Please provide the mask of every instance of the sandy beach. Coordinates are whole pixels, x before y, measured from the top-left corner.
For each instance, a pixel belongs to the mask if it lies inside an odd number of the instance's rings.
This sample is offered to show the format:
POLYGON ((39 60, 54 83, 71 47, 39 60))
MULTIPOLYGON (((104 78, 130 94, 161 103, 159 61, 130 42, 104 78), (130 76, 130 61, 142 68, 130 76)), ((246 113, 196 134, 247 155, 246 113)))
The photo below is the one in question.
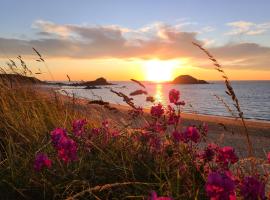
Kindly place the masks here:
MULTIPOLYGON (((195 124, 196 125, 202 124, 204 122, 208 124, 209 128, 209 135, 207 139, 208 141, 215 142, 223 146, 229 145, 234 147, 236 149, 239 156, 243 157, 247 156, 247 143, 246 138, 244 134, 244 129, 241 120, 227 117, 216 116, 210 115, 204 115, 192 113, 182 113, 181 116, 182 125, 184 126, 191 125, 195 124)), ((101 105, 89 104, 89 101, 84 99, 73 98, 63 95, 57 95, 64 101, 71 104, 75 104, 76 109, 78 109, 82 112, 84 112, 93 118, 93 121, 100 122, 103 120, 108 119, 113 123, 117 125, 124 124, 127 120, 129 118, 128 111, 130 107, 121 105, 111 104, 109 106, 116 108, 117 112, 113 110, 109 110, 101 105)), ((245 120, 249 133, 253 146, 254 152, 254 156, 259 157, 265 157, 267 152, 270 151, 270 121, 252 120, 245 120)), ((43 88, 41 93, 45 96, 53 97, 55 93, 55 89, 49 88, 43 88)), ((149 109, 144 109, 145 117, 149 114, 149 109)))

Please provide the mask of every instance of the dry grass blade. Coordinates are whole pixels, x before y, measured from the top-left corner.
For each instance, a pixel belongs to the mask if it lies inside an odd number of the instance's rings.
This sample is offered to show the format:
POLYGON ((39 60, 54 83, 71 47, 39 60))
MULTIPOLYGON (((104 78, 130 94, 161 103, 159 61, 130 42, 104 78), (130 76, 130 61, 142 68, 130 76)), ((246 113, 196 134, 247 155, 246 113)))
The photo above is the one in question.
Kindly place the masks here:
POLYGON ((124 99, 122 100, 129 105, 131 107, 135 109, 137 109, 135 105, 134 106, 133 98, 131 98, 121 92, 114 91, 112 88, 110 91, 120 97, 124 99))
POLYGON ((69 76, 70 75, 66 75, 68 79, 69 82, 71 82, 71 80, 69 76))
POLYGON ((90 193, 91 194, 93 192, 99 192, 110 189, 116 187, 124 186, 129 185, 149 185, 152 183, 136 182, 123 182, 125 183, 120 183, 106 184, 101 186, 97 186, 90 188, 87 189, 76 194, 71 197, 69 197, 65 200, 73 200, 78 198, 86 194, 86 193, 90 193))
POLYGON ((132 81, 136 83, 141 86, 141 87, 146 88, 140 81, 133 79, 129 79, 132 81))
POLYGON ((244 119, 243 113, 240 106, 239 101, 236 95, 228 77, 222 67, 210 52, 201 46, 200 44, 193 42, 193 44, 203 51, 213 63, 214 67, 215 66, 217 67, 215 68, 218 72, 222 73, 222 78, 223 78, 227 89, 226 94, 228 94, 231 98, 234 103, 234 105, 236 108, 238 112, 238 115, 242 122, 247 141, 248 147, 249 156, 252 157, 253 155, 253 148, 252 143, 250 139, 249 133, 244 119))
POLYGON ((149 102, 153 103, 155 101, 154 97, 150 96, 147 96, 146 99, 147 102, 149 102))
POLYGON ((37 55, 39 56, 39 60, 36 60, 39 62, 41 61, 44 62, 46 61, 43 59, 41 54, 34 48, 32 48, 37 55))
POLYGON ((130 93, 130 96, 134 96, 143 94, 147 95, 148 94, 147 91, 141 90, 137 90, 135 91, 130 93))

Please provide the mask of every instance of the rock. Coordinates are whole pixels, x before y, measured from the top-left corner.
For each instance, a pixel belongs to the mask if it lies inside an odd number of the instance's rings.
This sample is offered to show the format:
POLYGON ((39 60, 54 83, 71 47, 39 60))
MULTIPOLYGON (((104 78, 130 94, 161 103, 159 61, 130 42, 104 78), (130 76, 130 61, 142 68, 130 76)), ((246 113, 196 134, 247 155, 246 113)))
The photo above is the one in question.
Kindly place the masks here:
POLYGON ((181 75, 177 77, 170 83, 177 84, 208 84, 208 82, 204 80, 199 80, 189 75, 181 75))
POLYGON ((108 81, 104 78, 103 77, 99 78, 93 81, 89 81, 77 83, 71 84, 71 86, 93 86, 108 85, 113 85, 112 83, 106 82, 108 81))

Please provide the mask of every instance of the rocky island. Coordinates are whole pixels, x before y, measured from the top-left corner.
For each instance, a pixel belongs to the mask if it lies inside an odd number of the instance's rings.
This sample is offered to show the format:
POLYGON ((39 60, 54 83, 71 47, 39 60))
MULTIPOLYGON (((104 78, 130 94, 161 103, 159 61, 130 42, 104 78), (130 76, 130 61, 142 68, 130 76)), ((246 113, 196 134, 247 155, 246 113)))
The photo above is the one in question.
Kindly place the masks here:
POLYGON ((175 84, 210 84, 207 81, 203 80, 199 80, 189 75, 181 75, 177 77, 170 83, 175 84))

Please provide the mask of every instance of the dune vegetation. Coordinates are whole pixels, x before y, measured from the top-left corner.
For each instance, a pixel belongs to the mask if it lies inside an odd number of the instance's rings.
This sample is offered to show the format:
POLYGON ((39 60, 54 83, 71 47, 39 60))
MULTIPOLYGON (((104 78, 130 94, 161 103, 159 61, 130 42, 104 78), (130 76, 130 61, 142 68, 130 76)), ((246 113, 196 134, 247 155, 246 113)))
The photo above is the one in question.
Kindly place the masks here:
MULTIPOLYGON (((247 143, 249 154, 248 158, 238 158, 234 148, 205 142, 208 136, 208 128, 207 124, 183 126, 181 122, 181 111, 186 102, 181 98, 180 91, 174 90, 168 91, 170 105, 166 107, 157 102, 153 102, 150 113, 145 113, 143 108, 136 106, 129 95, 114 91, 111 91, 121 97, 129 105, 128 117, 125 122, 116 122, 110 118, 111 112, 119 112, 105 102, 100 101, 91 102, 107 109, 108 114, 102 116, 99 121, 94 113, 87 112, 72 98, 65 98, 59 94, 39 90, 39 84, 27 84, 6 79, 0 80, 0 191, 1 199, 148 199, 152 200, 163 199, 211 199, 215 200, 252 199, 268 199, 268 186, 270 153, 266 159, 254 158, 252 146, 240 104, 227 76, 220 65, 212 55, 200 46, 195 44, 204 51, 224 78, 227 89, 227 94, 231 96, 245 131, 242 141, 247 143)), ((147 94, 143 84, 135 80, 138 85, 138 90, 133 92, 133 95, 147 94)), ((25 76, 30 74, 25 64, 20 70, 12 68, 12 73, 19 73, 25 76)), ((147 96, 146 101, 153 101, 153 97, 147 96)))

